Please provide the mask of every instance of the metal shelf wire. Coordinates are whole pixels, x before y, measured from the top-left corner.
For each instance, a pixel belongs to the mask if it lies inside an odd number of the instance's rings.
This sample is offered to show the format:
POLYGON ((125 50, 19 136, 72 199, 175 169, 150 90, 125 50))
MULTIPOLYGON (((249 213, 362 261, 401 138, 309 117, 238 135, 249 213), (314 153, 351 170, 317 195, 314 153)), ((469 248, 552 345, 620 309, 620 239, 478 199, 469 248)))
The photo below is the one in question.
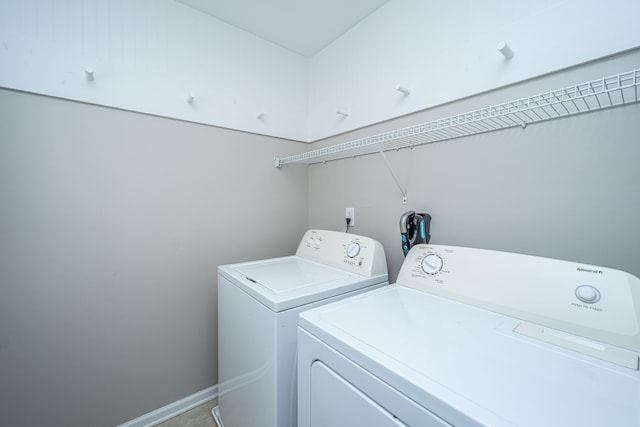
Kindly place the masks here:
POLYGON ((384 151, 395 150, 482 133, 520 126, 525 127, 530 124, 639 102, 640 68, 630 71, 519 99, 460 114, 359 139, 295 155, 274 159, 275 166, 280 167, 289 163, 311 164, 359 156, 384 151))

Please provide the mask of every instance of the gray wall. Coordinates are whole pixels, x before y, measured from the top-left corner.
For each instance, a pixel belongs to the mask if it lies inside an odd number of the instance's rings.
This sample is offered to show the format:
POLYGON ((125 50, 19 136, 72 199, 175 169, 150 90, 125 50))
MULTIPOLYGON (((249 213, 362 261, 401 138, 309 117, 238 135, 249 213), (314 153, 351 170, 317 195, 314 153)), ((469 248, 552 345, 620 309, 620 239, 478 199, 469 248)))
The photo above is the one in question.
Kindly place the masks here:
MULTIPOLYGON (((570 260, 621 269, 640 276, 640 227, 637 222, 640 217, 640 105, 634 105, 506 130, 386 153, 401 184, 408 192, 408 205, 401 205, 401 194, 379 154, 312 165, 309 170, 309 227, 334 228, 344 227, 344 207, 355 207, 356 225, 352 233, 368 235, 381 241, 386 249, 391 279, 395 279, 403 259, 400 244, 398 219, 405 210, 426 211, 432 213, 432 243, 487 248, 570 260)), ((639 50, 477 96, 316 143, 316 148, 448 116, 636 68, 640 62, 639 50)))
POLYGON ((292 254, 307 224, 307 168, 274 169, 272 159, 274 153, 301 151, 305 146, 294 142, 0 89, 0 425, 107 426, 122 423, 217 383, 216 266, 225 263, 292 254))
MULTIPOLYGON (((409 203, 403 207, 400 194, 379 155, 331 162, 324 165, 272 167, 274 154, 292 154, 305 148, 298 143, 0 89, 0 425, 115 425, 216 384, 216 266, 224 263, 291 254, 306 227, 342 229, 345 207, 355 207, 357 224, 353 232, 378 238, 385 246, 393 280, 402 262, 397 219, 406 209, 427 210, 433 215, 432 242, 497 249, 560 258, 619 268, 640 275, 637 259, 640 247, 640 184, 639 105, 388 153, 389 159, 408 195, 409 203)), ((314 143, 318 147, 442 117, 638 67, 640 54, 633 52, 314 143)))

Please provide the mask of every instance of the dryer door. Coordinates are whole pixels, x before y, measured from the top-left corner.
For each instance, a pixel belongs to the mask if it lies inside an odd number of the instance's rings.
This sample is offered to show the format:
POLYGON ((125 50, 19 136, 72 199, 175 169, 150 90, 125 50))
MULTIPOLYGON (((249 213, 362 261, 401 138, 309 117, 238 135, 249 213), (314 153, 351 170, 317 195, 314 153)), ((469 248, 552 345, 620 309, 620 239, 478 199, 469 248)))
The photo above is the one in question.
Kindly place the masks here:
POLYGON ((316 361, 311 368, 311 427, 342 427, 346 426, 355 427, 394 427, 407 426, 398 419, 320 361, 316 361))

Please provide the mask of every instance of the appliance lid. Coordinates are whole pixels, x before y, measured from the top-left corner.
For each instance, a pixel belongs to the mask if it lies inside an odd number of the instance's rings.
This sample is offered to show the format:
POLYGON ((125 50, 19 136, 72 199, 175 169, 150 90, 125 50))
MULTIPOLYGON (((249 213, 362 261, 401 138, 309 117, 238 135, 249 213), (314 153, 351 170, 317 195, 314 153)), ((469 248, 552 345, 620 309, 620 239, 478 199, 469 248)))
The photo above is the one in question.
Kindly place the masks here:
POLYGON ((521 324, 521 320, 401 286, 390 286, 302 313, 299 326, 425 407, 440 409, 435 413, 452 423, 461 412, 482 424, 535 426, 546 425, 640 425, 640 372, 525 336, 513 331, 521 324))
POLYGON ((297 256, 285 257, 223 266, 219 267, 219 272, 237 286, 273 311, 278 312, 321 300, 376 284, 386 282, 387 275, 367 277, 332 267, 297 256))
POLYGON ((353 275, 339 270, 329 268, 302 258, 295 257, 290 259, 278 260, 266 263, 242 265, 235 270, 243 275, 249 280, 262 286, 274 293, 281 293, 344 278, 353 277, 353 275))

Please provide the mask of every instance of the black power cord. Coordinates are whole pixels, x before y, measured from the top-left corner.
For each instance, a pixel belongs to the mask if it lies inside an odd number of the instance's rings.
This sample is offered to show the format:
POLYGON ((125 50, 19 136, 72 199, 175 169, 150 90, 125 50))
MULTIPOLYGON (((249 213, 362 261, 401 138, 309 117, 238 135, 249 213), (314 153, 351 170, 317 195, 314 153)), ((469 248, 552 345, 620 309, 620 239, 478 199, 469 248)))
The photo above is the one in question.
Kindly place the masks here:
POLYGON ((348 233, 349 228, 351 220, 351 218, 347 217, 346 220, 346 226, 345 233, 348 233))

